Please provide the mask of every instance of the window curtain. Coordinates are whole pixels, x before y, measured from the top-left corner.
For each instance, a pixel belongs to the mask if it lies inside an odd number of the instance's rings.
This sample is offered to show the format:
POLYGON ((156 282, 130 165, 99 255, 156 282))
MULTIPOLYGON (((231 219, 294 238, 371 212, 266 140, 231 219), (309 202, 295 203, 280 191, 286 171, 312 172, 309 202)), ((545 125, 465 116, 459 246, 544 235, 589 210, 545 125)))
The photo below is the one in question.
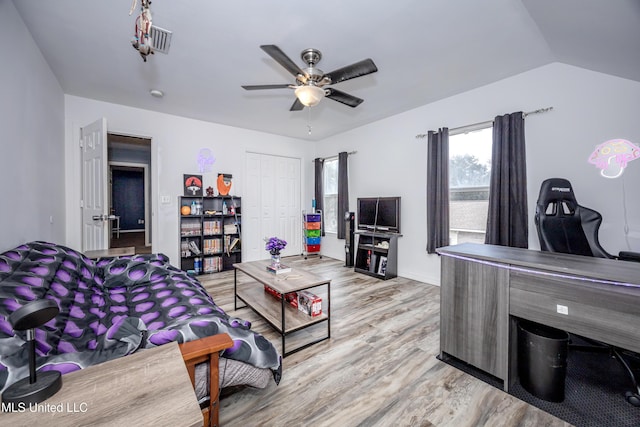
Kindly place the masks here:
POLYGON ((524 248, 528 248, 528 220, 525 143, 524 126, 524 117, 522 111, 510 114, 495 117, 493 131, 492 161, 489 198, 489 205, 485 243, 490 244, 524 248))
POLYGON ((338 189, 337 212, 337 239, 345 239, 346 229, 346 223, 344 219, 345 212, 349 211, 348 175, 348 152, 341 152, 338 156, 338 189))
POLYGON ((314 174, 315 178, 315 189, 314 193, 315 201, 315 209, 323 212, 323 214, 321 218, 322 222, 321 221, 322 236, 326 235, 325 234, 324 229, 324 214, 323 200, 324 196, 323 183, 323 173, 324 159, 320 158, 317 158, 314 160, 315 170, 314 174))
POLYGON ((449 245, 449 134, 448 128, 441 128, 438 132, 428 131, 427 164, 427 192, 426 196, 427 206, 427 252, 431 254, 435 253, 436 248, 449 245))

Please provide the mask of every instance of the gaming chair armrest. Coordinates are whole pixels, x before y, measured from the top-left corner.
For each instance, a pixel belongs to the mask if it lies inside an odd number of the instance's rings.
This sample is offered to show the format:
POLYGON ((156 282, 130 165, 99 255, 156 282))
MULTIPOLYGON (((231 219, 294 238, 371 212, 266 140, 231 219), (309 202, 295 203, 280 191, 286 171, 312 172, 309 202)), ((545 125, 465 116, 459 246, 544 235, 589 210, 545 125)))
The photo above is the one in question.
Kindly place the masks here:
POLYGON ((640 262, 640 253, 636 252, 624 251, 620 251, 618 257, 619 260, 640 262))

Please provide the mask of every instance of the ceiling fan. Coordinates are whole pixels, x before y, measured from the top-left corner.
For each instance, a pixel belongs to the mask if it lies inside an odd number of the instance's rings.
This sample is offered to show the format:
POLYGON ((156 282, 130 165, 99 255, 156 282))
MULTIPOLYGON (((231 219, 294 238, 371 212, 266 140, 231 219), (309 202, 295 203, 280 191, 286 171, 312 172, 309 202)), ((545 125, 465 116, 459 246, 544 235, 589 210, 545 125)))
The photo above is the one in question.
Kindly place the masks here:
POLYGON ((325 97, 352 107, 357 107, 364 100, 333 88, 323 86, 339 83, 344 81, 376 72, 378 70, 372 59, 366 59, 327 73, 315 67, 322 58, 321 51, 311 48, 301 51, 301 59, 306 63, 307 68, 301 69, 278 47, 274 45, 261 45, 262 49, 296 78, 295 84, 245 85, 241 86, 246 90, 278 89, 287 88, 295 89, 296 99, 289 111, 300 111, 306 106, 311 107, 316 105, 325 97))

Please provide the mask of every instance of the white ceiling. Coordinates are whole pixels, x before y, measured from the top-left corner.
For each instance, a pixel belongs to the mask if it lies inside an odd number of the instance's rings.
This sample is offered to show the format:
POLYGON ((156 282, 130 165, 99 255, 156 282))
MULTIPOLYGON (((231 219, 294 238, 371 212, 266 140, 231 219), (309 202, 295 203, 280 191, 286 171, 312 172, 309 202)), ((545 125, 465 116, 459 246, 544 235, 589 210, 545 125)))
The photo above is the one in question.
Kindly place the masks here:
POLYGON ((326 0, 315 3, 275 0, 153 0, 151 7, 154 25, 174 32, 169 55, 157 53, 144 62, 130 44, 134 29, 134 16, 128 15, 132 0, 13 0, 15 5, 66 94, 68 94, 302 139, 317 140, 556 61, 640 81, 640 0, 326 0), (317 107, 297 112, 288 111, 295 98, 292 89, 245 91, 240 85, 293 83, 293 77, 258 47, 264 44, 276 44, 301 68, 300 51, 312 47, 320 50, 324 56, 318 67, 326 72, 371 57, 380 71, 338 84, 333 87, 366 100, 355 109, 325 98, 317 107), (166 95, 161 99, 150 97, 149 89, 161 89, 166 95), (313 132, 309 136, 307 124, 311 124, 313 132))

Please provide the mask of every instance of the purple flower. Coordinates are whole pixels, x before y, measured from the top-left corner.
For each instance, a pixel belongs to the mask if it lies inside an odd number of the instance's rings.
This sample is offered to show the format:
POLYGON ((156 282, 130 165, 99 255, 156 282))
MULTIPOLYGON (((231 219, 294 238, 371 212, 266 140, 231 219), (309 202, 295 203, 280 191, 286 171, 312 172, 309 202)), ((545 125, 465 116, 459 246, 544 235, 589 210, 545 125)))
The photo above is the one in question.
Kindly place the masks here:
POLYGON ((267 239, 265 238, 266 243, 265 248, 268 251, 273 255, 278 255, 286 247, 287 243, 285 240, 280 239, 276 237, 271 237, 267 239))

